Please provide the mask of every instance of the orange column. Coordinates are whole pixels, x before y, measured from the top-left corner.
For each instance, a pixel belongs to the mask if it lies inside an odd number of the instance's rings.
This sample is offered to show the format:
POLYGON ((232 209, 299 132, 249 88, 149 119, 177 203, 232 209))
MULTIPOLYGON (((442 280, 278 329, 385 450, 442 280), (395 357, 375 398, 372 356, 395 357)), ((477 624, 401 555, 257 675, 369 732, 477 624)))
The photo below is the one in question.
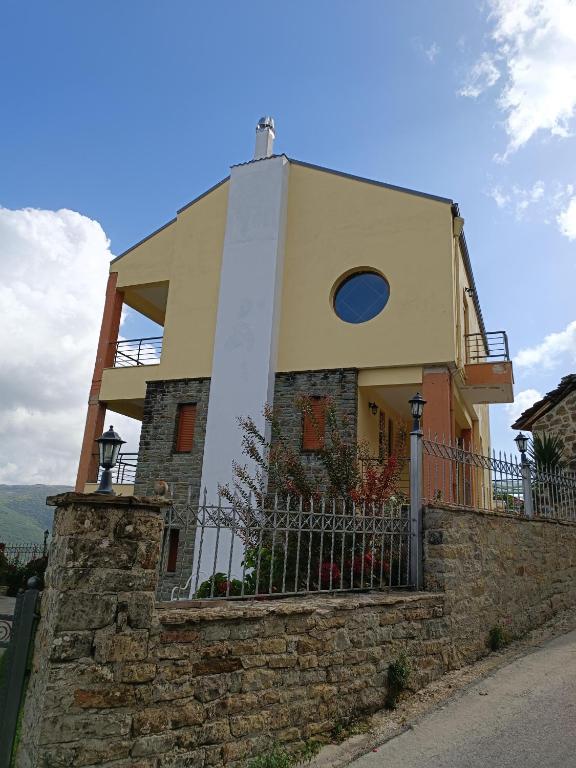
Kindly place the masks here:
POLYGON ((104 368, 112 366, 114 358, 114 345, 118 337, 123 300, 123 293, 117 290, 117 273, 110 273, 107 284, 105 302, 94 370, 89 397, 87 415, 76 483, 76 492, 83 492, 86 482, 96 482, 99 466, 97 445, 95 441, 103 432, 106 409, 106 404, 99 401, 99 397, 103 372, 104 368))
MULTIPOLYGON (((452 384, 451 375, 447 368, 439 367, 423 371, 422 395, 426 401, 423 414, 422 427, 425 438, 429 438, 440 443, 452 444, 454 431, 452 384)), ((445 458, 429 455, 424 450, 423 463, 424 498, 428 501, 439 500, 450 501, 454 500, 454 468, 452 462, 445 458)))

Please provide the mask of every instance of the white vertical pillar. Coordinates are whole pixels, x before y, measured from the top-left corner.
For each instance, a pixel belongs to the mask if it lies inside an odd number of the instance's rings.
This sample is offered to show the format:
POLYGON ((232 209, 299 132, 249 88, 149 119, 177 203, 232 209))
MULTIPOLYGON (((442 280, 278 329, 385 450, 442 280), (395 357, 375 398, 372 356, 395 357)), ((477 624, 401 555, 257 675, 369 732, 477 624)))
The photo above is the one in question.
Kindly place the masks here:
POLYGON ((262 411, 266 403, 272 404, 277 360, 277 349, 286 224, 288 161, 286 157, 280 156, 233 167, 230 177, 227 218, 220 281, 219 298, 203 462, 202 487, 207 489, 209 503, 217 498, 218 484, 232 483, 232 460, 242 460, 241 435, 237 421, 238 416, 251 416, 263 427, 262 411))
MULTIPOLYGON (((239 416, 250 416, 266 431, 262 412, 266 403, 273 404, 276 367, 285 238, 289 162, 285 156, 277 156, 233 167, 229 184, 227 217, 222 262, 214 349, 202 471, 201 490, 206 489, 208 505, 217 503, 219 485, 233 484, 232 465, 233 460, 251 464, 242 454, 241 433, 237 420, 239 416)), ((219 569, 226 572, 228 567, 229 542, 227 538, 217 558, 219 569)), ((243 555, 235 545, 235 571, 243 555)), ((201 577, 207 578, 208 561, 200 565, 201 577)), ((205 538, 204 548, 214 550, 205 538)))

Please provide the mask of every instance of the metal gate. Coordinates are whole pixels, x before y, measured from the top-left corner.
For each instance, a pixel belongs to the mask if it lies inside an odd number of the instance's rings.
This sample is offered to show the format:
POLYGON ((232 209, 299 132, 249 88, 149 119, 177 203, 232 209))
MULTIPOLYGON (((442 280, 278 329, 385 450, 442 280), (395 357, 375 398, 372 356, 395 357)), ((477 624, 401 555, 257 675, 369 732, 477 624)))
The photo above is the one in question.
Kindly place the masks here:
POLYGON ((37 613, 40 581, 36 576, 29 579, 26 591, 20 592, 17 597, 13 616, 0 613, 0 648, 4 648, 3 673, 0 683, 0 768, 10 768, 20 710, 23 699, 31 646, 38 617, 37 613))

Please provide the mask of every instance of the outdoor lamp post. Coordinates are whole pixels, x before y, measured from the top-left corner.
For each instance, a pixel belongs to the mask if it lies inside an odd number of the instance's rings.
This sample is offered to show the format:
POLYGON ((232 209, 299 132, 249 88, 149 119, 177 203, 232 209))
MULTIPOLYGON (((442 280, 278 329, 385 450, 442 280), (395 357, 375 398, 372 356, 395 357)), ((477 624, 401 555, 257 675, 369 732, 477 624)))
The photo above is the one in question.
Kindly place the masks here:
POLYGON ((527 462, 526 453, 528 448, 529 438, 521 432, 515 437, 515 442, 519 451, 521 455, 521 460, 523 464, 527 462))
POLYGON ((529 518, 533 517, 533 504, 532 489, 531 466, 526 454, 529 442, 529 438, 520 432, 514 440, 521 455, 522 486, 524 501, 524 513, 529 518))
POLYGON ((422 417, 424 408, 426 401, 422 397, 418 391, 415 396, 409 400, 411 410, 411 414, 413 418, 413 431, 420 431, 420 421, 422 417))
POLYGON ((423 466, 422 435, 420 424, 426 402, 418 391, 409 401, 413 422, 413 426, 410 436, 410 580, 413 587, 420 590, 423 585, 422 558, 422 491, 423 483, 422 470, 423 466))
POLYGON ((113 426, 110 426, 109 430, 96 440, 99 446, 99 463, 103 470, 98 489, 95 493, 115 495, 112 486, 112 476, 111 469, 116 465, 120 448, 126 441, 122 440, 118 433, 114 431, 113 426))

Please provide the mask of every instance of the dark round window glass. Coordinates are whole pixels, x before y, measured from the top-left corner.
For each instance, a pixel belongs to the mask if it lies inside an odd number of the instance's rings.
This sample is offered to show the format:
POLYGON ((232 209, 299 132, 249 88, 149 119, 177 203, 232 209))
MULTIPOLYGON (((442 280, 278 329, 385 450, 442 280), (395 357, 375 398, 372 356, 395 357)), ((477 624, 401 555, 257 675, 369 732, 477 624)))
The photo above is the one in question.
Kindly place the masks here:
POLYGON ((360 323, 370 320, 382 311, 388 301, 390 290, 388 282, 379 274, 372 272, 359 272, 351 275, 342 282, 336 291, 334 298, 334 308, 337 315, 343 320, 350 323, 360 323))

